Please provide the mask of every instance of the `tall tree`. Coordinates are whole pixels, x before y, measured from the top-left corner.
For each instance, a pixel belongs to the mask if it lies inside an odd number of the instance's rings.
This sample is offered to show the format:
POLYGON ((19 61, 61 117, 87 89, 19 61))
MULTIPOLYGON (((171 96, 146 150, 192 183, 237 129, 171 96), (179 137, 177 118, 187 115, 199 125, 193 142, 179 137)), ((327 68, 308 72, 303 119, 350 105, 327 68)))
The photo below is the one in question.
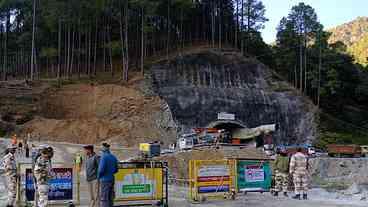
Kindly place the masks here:
MULTIPOLYGON (((243 0, 243 6, 242 4, 243 10, 243 15, 245 18, 245 22, 243 22, 245 32, 244 33, 245 42, 246 46, 246 52, 248 52, 250 47, 250 41, 252 33, 258 32, 259 31, 264 28, 264 23, 268 21, 268 20, 265 16, 266 9, 261 0, 243 0)), ((241 20, 244 21, 244 19, 241 20)))
POLYGON ((296 80, 297 85, 301 92, 305 92, 307 88, 308 73, 307 66, 308 65, 307 58, 307 48, 308 44, 313 43, 317 38, 317 34, 319 30, 322 26, 318 21, 317 15, 312 7, 303 3, 299 3, 298 5, 293 7, 290 13, 287 18, 283 18, 280 22, 280 26, 278 28, 278 39, 277 41, 279 48, 288 48, 293 50, 298 48, 297 54, 298 58, 296 56, 294 63, 298 66, 299 70, 298 81, 296 80))

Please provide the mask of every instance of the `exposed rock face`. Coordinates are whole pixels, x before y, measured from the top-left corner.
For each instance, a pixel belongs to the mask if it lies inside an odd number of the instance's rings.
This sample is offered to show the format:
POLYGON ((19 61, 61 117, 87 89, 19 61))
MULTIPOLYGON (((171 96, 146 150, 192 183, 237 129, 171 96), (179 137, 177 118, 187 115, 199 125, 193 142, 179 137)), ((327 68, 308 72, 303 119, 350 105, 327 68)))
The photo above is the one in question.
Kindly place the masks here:
POLYGON ((316 179, 320 182, 331 182, 344 183, 350 186, 354 184, 368 186, 368 173, 367 175, 368 167, 368 159, 364 158, 343 158, 345 159, 337 158, 317 158, 315 159, 311 159, 309 163, 310 165, 310 170, 312 178, 316 179))
POLYGON ((152 67, 151 72, 155 91, 167 102, 180 132, 185 132, 194 127, 206 127, 217 121, 218 113, 223 112, 235 114, 235 121, 244 126, 251 128, 266 124, 277 124, 277 131, 274 136, 277 143, 290 144, 311 142, 316 136, 315 109, 309 102, 300 96, 284 82, 276 80, 268 68, 254 59, 247 59, 232 51, 218 51, 210 50, 189 55, 173 60, 168 64, 164 63, 158 64, 152 67))

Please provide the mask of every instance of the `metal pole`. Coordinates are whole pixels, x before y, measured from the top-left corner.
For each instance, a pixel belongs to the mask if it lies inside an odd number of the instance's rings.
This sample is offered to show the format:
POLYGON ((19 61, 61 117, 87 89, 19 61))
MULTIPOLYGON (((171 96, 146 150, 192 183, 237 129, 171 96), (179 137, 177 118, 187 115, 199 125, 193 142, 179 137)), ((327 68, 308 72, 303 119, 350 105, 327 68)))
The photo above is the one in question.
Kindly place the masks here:
POLYGON ((166 179, 165 177, 166 187, 166 202, 165 206, 168 206, 169 205, 168 200, 169 191, 168 193, 169 189, 168 191, 168 166, 166 162, 165 164, 165 175, 166 179))

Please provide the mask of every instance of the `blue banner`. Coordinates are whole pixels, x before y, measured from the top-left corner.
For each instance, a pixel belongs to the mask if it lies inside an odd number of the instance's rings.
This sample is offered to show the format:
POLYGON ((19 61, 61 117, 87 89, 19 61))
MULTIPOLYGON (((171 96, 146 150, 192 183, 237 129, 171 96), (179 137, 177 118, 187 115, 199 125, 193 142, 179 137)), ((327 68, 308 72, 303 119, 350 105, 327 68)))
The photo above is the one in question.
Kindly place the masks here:
POLYGON ((229 185, 224 185, 220 186, 203 186, 198 188, 198 193, 214 193, 225 192, 229 192, 229 185))
MULTIPOLYGON (((59 201, 62 200, 73 200, 73 169, 71 168, 53 168, 51 173, 51 177, 52 177, 49 181, 49 195, 48 193, 49 200, 59 201)), ((26 189, 26 197, 27 201, 33 201, 34 199, 35 190, 34 185, 34 177, 31 169, 26 169, 26 181, 25 185, 26 189)))

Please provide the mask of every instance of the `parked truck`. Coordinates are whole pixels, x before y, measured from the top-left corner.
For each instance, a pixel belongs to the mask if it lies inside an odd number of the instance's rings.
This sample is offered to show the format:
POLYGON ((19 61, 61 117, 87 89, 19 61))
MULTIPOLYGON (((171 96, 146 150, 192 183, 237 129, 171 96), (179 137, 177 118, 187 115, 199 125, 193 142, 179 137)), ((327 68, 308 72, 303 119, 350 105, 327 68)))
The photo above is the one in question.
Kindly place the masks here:
POLYGON ((328 155, 331 157, 361 157, 362 155, 362 150, 361 146, 352 144, 350 145, 332 144, 328 145, 327 144, 328 155))

